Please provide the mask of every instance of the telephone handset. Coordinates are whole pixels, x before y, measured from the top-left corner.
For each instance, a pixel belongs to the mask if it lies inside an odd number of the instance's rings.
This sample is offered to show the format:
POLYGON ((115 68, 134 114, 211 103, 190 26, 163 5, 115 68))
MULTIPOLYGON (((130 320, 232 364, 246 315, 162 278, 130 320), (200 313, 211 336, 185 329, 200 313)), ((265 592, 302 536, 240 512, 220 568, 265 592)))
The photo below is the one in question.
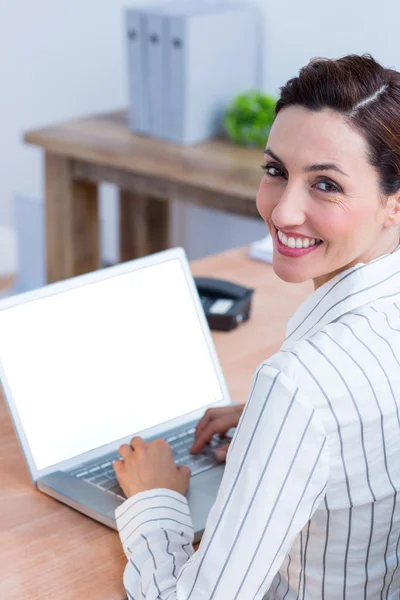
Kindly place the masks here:
POLYGON ((248 320, 250 316, 251 304, 251 300, 254 290, 228 281, 214 278, 195 277, 195 282, 210 329, 228 331, 236 328, 239 324, 248 320))

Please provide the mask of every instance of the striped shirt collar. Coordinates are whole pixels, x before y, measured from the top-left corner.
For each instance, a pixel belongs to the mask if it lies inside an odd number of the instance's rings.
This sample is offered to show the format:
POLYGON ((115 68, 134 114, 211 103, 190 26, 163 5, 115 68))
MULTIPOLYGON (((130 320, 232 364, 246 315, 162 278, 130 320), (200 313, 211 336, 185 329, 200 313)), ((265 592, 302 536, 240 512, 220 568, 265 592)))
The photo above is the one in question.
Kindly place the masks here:
POLYGON ((381 256, 368 263, 361 263, 339 274, 319 288, 303 303, 289 319, 283 348, 297 340, 310 337, 324 326, 336 320, 343 315, 380 298, 400 294, 400 246, 391 254, 381 256))

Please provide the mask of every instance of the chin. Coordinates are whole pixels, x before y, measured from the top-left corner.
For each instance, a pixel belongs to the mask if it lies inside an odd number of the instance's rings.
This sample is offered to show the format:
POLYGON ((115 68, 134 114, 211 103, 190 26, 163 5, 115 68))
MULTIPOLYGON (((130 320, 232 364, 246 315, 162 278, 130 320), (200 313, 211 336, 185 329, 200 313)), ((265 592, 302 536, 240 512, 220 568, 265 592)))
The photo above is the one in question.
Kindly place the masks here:
POLYGON ((303 273, 301 269, 296 269, 294 265, 291 269, 278 263, 280 262, 274 260, 272 265, 275 273, 280 279, 286 282, 291 283, 301 283, 312 279, 312 275, 303 271, 303 273))

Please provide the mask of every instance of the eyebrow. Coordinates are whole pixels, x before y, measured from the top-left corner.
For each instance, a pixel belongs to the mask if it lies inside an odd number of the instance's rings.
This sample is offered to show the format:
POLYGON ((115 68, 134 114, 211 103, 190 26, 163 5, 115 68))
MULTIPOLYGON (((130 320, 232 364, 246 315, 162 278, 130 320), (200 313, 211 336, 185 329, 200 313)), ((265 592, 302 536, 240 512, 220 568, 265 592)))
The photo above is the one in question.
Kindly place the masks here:
MULTIPOLYGON (((343 171, 340 167, 333 163, 322 163, 320 164, 316 164, 308 166, 304 168, 304 172, 308 173, 318 171, 322 171, 333 170, 338 172, 348 177, 348 174, 343 171)), ((263 154, 271 156, 275 160, 282 164, 282 166, 285 166, 283 160, 278 157, 270 148, 266 148, 263 154)))

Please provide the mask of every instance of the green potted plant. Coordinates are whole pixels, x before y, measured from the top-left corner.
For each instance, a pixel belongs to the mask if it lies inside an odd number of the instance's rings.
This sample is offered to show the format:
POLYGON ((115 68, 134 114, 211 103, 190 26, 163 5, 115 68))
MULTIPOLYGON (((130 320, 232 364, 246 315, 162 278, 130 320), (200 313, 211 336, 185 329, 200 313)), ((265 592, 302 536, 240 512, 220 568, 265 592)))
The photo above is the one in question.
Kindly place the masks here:
POLYGON ((265 146, 274 119, 276 99, 268 95, 258 91, 249 91, 241 94, 235 97, 227 109, 224 118, 224 125, 226 133, 229 139, 236 143, 251 146, 265 146))

